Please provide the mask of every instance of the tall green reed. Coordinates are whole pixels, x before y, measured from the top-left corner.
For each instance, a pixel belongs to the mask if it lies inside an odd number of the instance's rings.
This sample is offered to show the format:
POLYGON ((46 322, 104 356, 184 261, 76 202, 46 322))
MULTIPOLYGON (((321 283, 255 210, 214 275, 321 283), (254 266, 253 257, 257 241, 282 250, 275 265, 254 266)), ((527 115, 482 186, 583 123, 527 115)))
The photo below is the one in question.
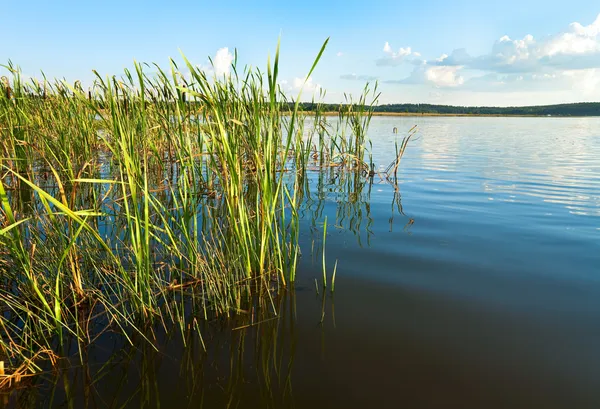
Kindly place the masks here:
MULTIPOLYGON (((276 293, 295 282, 300 250, 300 208, 308 193, 307 171, 316 163, 318 172, 355 172, 357 176, 366 174, 367 129, 378 94, 368 86, 356 104, 341 106, 337 129, 328 124, 318 104, 315 112, 301 112, 301 94, 291 99, 279 86, 279 44, 272 63, 269 59, 266 73, 233 65, 230 74, 219 78, 208 74, 183 57, 183 69, 172 59, 168 70, 137 62, 120 77, 103 77, 97 72, 93 85, 86 93, 80 84, 34 79, 25 84, 17 67, 11 64, 0 98, 0 246, 0 300, 5 307, 0 323, 4 331, 0 344, 14 369, 42 350, 54 351, 70 337, 83 345, 97 338, 89 328, 89 322, 103 322, 131 339, 132 333, 145 338, 142 328, 148 321, 168 328, 175 323, 183 335, 190 319, 230 316, 246 311, 258 295, 277 316, 276 293)), ((311 76, 327 46, 326 40, 308 71, 311 76)))

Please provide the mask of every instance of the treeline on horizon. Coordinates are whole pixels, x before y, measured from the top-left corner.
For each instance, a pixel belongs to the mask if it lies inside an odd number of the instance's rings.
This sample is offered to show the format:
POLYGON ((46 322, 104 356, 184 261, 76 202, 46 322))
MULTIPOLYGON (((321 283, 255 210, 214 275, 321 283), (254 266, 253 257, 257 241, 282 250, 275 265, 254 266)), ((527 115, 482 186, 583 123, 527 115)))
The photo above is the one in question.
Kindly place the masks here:
MULTIPOLYGON (((537 106, 507 107, 487 107, 465 106, 436 105, 432 104, 390 104, 374 106, 373 108, 374 112, 383 113, 431 114, 454 115, 512 115, 535 116, 600 116, 600 102, 591 102, 589 103, 577 103, 537 106)), ((302 103, 301 106, 304 111, 315 111, 317 108, 322 111, 335 112, 346 109, 347 105, 343 104, 330 104, 302 103)))
MULTIPOLYGON (((575 103, 548 105, 530 106, 497 107, 477 106, 460 106, 410 103, 377 105, 372 107, 374 113, 441 115, 503 115, 526 116, 600 116, 600 102, 584 102, 580 103, 575 103)), ((312 112, 316 111, 325 112, 346 112, 350 106, 349 104, 332 104, 312 102, 304 102, 299 104, 300 110, 312 112)), ((7 100, 12 98, 12 89, 0 82, 0 92, 5 93, 7 100)), ((150 95, 147 102, 156 102, 162 98, 169 100, 173 95, 150 95)), ((38 95, 26 88, 24 95, 31 98, 46 98, 46 93, 38 95)), ((66 89, 61 89, 57 92, 64 96, 73 92, 66 89)), ((90 101, 94 97, 89 90, 86 95, 90 101)), ((293 110, 295 103, 288 101, 289 109, 293 110)), ((186 95, 183 91, 183 101, 186 102, 186 95)), ((360 104, 354 104, 354 109, 359 108, 360 104)), ((188 101, 193 105, 199 104, 194 101, 188 101)), ((101 100, 96 102, 103 108, 101 100)), ((81 90, 82 94, 86 94, 81 90)))

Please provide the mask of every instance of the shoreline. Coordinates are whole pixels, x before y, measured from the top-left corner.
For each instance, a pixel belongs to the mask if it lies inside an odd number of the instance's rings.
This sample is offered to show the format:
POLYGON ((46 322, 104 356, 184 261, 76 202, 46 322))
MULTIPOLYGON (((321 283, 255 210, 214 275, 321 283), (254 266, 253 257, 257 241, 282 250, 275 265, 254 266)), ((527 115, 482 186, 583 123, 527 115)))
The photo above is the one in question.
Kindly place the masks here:
MULTIPOLYGON (((529 115, 507 114, 469 114, 463 113, 459 114, 447 113, 421 113, 399 112, 373 112, 373 116, 406 117, 505 117, 528 118, 598 118, 600 115, 550 115, 552 116, 544 115, 529 115)), ((338 112, 322 112, 321 115, 328 116, 338 116, 338 112)), ((303 113, 314 114, 314 111, 303 111, 303 113)))

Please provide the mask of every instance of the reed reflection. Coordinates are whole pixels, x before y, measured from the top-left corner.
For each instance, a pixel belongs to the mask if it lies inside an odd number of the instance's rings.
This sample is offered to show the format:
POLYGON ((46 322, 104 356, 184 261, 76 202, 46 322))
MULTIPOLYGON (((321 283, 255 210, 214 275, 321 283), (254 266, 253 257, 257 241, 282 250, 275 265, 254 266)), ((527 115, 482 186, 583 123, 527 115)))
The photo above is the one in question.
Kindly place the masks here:
POLYGON ((191 319, 188 327, 165 330, 160 326, 147 326, 143 333, 130 333, 131 344, 123 336, 106 332, 95 342, 88 343, 74 358, 61 360, 55 369, 33 378, 24 386, 0 397, 1 407, 14 408, 61 407, 74 408, 137 407, 142 408, 187 407, 191 404, 201 408, 224 407, 237 408, 249 399, 256 405, 266 408, 292 407, 293 395, 293 371, 297 345, 295 296, 293 291, 284 291, 270 301, 263 297, 257 298, 247 310, 229 321, 217 320, 207 322, 191 319), (183 332, 183 338, 178 335, 179 331, 183 332))

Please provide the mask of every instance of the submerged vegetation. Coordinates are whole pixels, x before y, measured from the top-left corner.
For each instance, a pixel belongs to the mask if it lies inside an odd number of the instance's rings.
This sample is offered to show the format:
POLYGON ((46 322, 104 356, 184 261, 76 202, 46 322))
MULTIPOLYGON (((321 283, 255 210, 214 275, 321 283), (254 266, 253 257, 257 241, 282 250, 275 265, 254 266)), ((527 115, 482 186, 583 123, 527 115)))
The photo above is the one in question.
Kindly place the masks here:
MULTIPOLYGON (((211 77, 185 59, 182 69, 172 60, 168 71, 153 65, 153 75, 145 72, 149 65, 136 63, 132 72, 126 70, 122 77, 103 77, 97 73, 93 87, 85 92, 80 83, 31 79, 24 82, 17 67, 7 65, 11 75, 0 84, 0 176, 0 361, 6 361, 6 375, 0 375, 0 387, 40 370, 44 361, 75 353, 83 356, 86 347, 107 331, 118 332, 131 342, 141 339, 153 346, 155 328, 181 332, 184 342, 189 331, 196 331, 202 341, 201 322, 243 315, 253 324, 256 309, 277 316, 277 295, 295 282, 300 249, 300 204, 309 199, 307 174, 313 170, 323 175, 335 172, 344 184, 362 185, 376 174, 368 152, 367 128, 379 93, 368 85, 355 104, 350 97, 335 121, 325 117, 319 103, 314 103, 309 114, 300 108, 300 95, 293 101, 278 87, 278 52, 265 73, 248 68, 240 71, 233 64, 231 76, 211 77)), ((334 291, 336 268, 326 264, 323 255, 323 285, 334 291)), ((325 48, 324 44, 307 76, 311 74, 325 48)))

